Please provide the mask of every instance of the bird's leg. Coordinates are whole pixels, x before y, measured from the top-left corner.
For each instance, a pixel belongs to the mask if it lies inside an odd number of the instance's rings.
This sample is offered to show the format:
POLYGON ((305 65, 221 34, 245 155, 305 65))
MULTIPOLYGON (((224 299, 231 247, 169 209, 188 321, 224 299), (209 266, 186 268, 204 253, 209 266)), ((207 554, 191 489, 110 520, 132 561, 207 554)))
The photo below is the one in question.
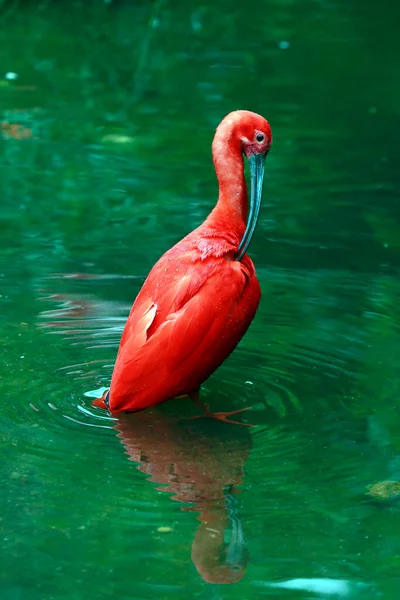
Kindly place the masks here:
POLYGON ((233 415, 242 413, 251 409, 250 407, 228 412, 220 412, 214 413, 209 409, 209 405, 202 403, 199 399, 199 389, 194 391, 187 394, 197 406, 202 409, 203 415, 191 417, 187 420, 192 420, 200 418, 204 416, 223 422, 247 427, 253 427, 253 425, 239 422, 227 418, 233 415))

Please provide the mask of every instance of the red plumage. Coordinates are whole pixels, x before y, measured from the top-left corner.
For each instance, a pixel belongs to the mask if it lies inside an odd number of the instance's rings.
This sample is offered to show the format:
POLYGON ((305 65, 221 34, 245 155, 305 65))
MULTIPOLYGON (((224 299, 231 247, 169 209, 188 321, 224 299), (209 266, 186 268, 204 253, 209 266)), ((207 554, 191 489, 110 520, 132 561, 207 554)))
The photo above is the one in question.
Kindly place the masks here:
MULTIPOLYGON (((266 136, 260 152, 266 154, 272 141, 268 123, 261 116, 245 111, 238 111, 227 116, 218 128, 213 145, 213 155, 220 186, 219 201, 205 222, 163 255, 150 272, 133 305, 122 336, 108 396, 109 407, 112 412, 135 411, 158 404, 178 395, 195 393, 202 384, 234 349, 248 328, 255 315, 260 299, 260 289, 252 262, 246 254, 241 260, 234 260, 244 233, 247 210, 247 190, 244 178, 242 151, 246 154, 247 144, 253 150, 255 135, 261 131, 266 136)), ((104 405, 101 399, 93 403, 98 406, 104 405)))

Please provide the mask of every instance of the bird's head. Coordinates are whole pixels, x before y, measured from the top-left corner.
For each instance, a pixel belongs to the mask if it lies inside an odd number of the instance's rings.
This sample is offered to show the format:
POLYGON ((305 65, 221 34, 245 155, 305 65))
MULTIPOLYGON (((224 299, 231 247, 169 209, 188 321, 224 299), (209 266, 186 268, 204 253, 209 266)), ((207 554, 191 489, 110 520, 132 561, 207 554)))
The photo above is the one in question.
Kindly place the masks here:
POLYGON ((259 114, 248 111, 237 111, 234 113, 230 113, 235 115, 236 125, 234 129, 237 138, 240 142, 240 146, 243 153, 249 160, 254 156, 258 155, 265 158, 270 148, 272 141, 272 132, 269 124, 267 120, 259 114))
POLYGON ((272 142, 272 132, 268 120, 256 113, 239 109, 227 115, 217 129, 213 144, 213 151, 214 159, 223 154, 223 147, 228 148, 232 152, 240 152, 245 155, 248 160, 250 168, 250 196, 248 218, 245 232, 238 248, 236 260, 241 260, 247 250, 255 230, 261 204, 263 180, 264 176, 264 163, 272 142))

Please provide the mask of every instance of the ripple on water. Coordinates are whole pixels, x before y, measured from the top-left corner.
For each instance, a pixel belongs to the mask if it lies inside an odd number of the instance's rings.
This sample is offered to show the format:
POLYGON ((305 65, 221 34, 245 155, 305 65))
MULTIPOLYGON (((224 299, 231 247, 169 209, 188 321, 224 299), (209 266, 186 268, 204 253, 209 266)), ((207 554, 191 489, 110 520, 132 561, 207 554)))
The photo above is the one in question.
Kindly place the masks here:
MULTIPOLYGON (((236 352, 219 370, 218 384, 222 397, 239 398, 241 402, 271 405, 281 416, 290 407, 301 408, 310 385, 328 386, 337 391, 339 387, 347 388, 362 376, 360 362, 364 355, 368 332, 363 321, 368 320, 371 328, 375 314, 371 309, 384 311, 384 307, 376 307, 382 300, 379 290, 385 281, 375 282, 367 275, 355 278, 351 272, 329 271, 294 272, 284 269, 258 270, 263 296, 257 317, 236 352), (359 313, 360 297, 365 298, 365 307, 371 310, 359 313)), ((64 375, 89 384, 108 385, 119 340, 130 307, 129 303, 101 299, 103 277, 85 279, 75 276, 46 280, 47 295, 42 296, 42 300, 53 305, 40 313, 39 326, 44 332, 59 337, 62 343, 76 348, 75 356, 86 359, 59 368, 64 375), (51 284, 58 288, 58 293, 52 293, 51 284), (78 284, 79 294, 75 288, 78 284)), ((217 384, 215 377, 205 384, 205 392, 214 390, 217 384)), ((78 419, 76 412, 68 417, 78 419)), ((75 403, 75 408, 86 404, 75 403)))
POLYGON ((372 288, 371 279, 368 275, 355 277, 349 272, 314 271, 310 272, 295 272, 284 269, 258 270, 263 295, 259 311, 248 334, 243 339, 238 350, 219 370, 219 381, 225 380, 237 397, 246 397, 246 403, 263 403, 272 407, 282 416, 289 410, 299 410, 307 404, 307 398, 320 396, 322 404, 329 403, 329 395, 339 394, 351 390, 364 374, 363 361, 368 340, 367 317, 359 311, 360 302, 367 306, 372 288))
MULTIPOLYGON (((329 468, 322 474, 312 466, 316 452, 322 465, 324 452, 323 439, 336 443, 332 436, 332 410, 326 411, 326 424, 313 429, 309 414, 303 416, 309 396, 321 398, 321 404, 332 407, 335 397, 363 377, 362 360, 368 335, 373 332, 374 319, 385 313, 389 284, 386 278, 354 277, 348 272, 290 272, 282 268, 258 272, 264 295, 257 318, 236 352, 204 386, 203 396, 216 407, 252 405, 256 409, 248 419, 263 426, 234 445, 225 431, 212 433, 212 425, 192 429, 177 421, 182 406, 170 401, 153 414, 150 410, 136 414, 133 420, 115 419, 91 406, 91 398, 101 394, 108 385, 119 340, 130 306, 128 302, 102 300, 102 281, 63 277, 52 281, 55 285, 54 294, 49 282, 41 301, 47 305, 39 317, 38 325, 49 346, 59 346, 72 362, 57 365, 57 383, 49 382, 37 397, 30 399, 29 421, 44 422, 43 432, 60 437, 63 429, 70 432, 64 445, 44 443, 44 437, 40 437, 37 450, 45 463, 62 464, 63 453, 88 465, 95 463, 100 473, 94 477, 101 489, 102 518, 109 519, 116 514, 126 529, 135 528, 135 540, 143 544, 144 556, 149 532, 164 544, 182 545, 185 514, 194 511, 198 516, 198 528, 192 542, 192 559, 202 577, 208 581, 243 576, 247 563, 245 548, 246 532, 257 530, 260 518, 269 534, 249 545, 254 556, 269 554, 261 579, 268 576, 268 565, 281 564, 282 540, 288 537, 304 547, 304 565, 310 564, 314 550, 305 540, 312 539, 316 547, 326 548, 326 531, 334 539, 336 529, 345 523, 349 530, 355 527, 354 513, 343 512, 339 505, 348 506, 350 497, 359 493, 365 483, 354 481, 354 473, 363 469, 357 445, 351 437, 344 443, 345 431, 341 433, 340 444, 347 453, 334 473, 329 468), (215 571, 203 559, 221 552, 220 538, 233 523, 231 549, 240 565, 236 575, 224 565, 215 571), (242 487, 238 516, 232 511, 229 496, 231 488, 242 487), (336 499, 326 499, 325 490, 339 479, 344 488, 336 490, 336 499), (74 396, 59 394, 66 377, 74 389, 74 396), (203 521, 212 521, 213 538, 202 525, 203 521), (171 534, 171 543, 162 535, 163 525, 171 534), (201 448, 201 461, 189 452, 201 448), (311 510, 313 515, 311 532, 306 516, 311 510), (213 474, 211 480, 203 480, 206 471, 213 474), (271 409, 284 419, 272 418, 271 409), (245 464, 252 446, 252 460, 245 464), (366 311, 360 313, 360 297, 366 311), (212 439, 212 454, 206 453, 212 439), (128 460, 121 464, 123 452, 128 460), (71 438, 76 445, 71 452, 71 438)), ((333 543, 330 558, 333 566, 338 557, 333 543)), ((130 296, 124 282, 119 282, 122 296, 130 296)), ((284 564, 280 574, 285 579, 284 564)))

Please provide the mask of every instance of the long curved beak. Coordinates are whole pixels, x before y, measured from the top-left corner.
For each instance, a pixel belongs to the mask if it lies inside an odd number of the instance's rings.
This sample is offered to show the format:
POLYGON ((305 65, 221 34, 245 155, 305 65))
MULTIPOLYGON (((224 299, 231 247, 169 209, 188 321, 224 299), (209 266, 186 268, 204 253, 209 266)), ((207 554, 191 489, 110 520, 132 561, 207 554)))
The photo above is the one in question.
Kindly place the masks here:
POLYGON ((250 198, 248 219, 244 235, 239 245, 235 260, 240 261, 246 252, 253 236, 258 220, 262 197, 262 191, 264 175, 264 167, 266 154, 254 154, 249 157, 250 173, 250 198))

